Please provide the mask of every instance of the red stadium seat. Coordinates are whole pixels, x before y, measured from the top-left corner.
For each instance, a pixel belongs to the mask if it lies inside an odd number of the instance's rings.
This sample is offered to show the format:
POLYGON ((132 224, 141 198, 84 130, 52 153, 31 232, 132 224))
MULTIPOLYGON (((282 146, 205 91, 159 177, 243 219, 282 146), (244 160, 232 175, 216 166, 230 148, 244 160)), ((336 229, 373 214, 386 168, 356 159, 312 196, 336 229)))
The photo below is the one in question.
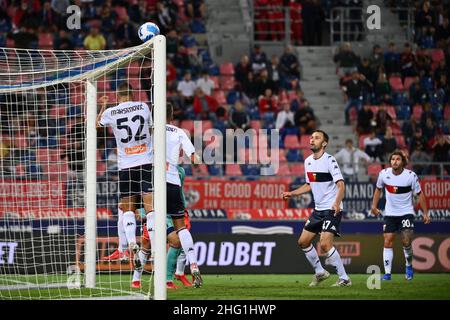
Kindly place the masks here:
POLYGON ((405 88, 404 87, 402 82, 401 77, 396 76, 392 76, 389 78, 389 82, 391 86, 394 91, 399 92, 404 91, 405 88))
POLYGON ((291 171, 289 167, 288 163, 280 163, 279 165, 278 172, 276 174, 280 176, 289 176, 291 175, 291 171))
POLYGON ((295 176, 303 176, 305 175, 304 164, 302 163, 293 163, 290 168, 291 170, 291 174, 295 176))
POLYGON ((129 77, 132 76, 136 77, 134 78, 139 78, 140 74, 141 65, 139 62, 135 61, 134 61, 130 63, 129 64, 127 68, 127 73, 129 77))
POLYGON ((61 105, 51 106, 50 112, 49 114, 50 118, 57 119, 61 119, 66 117, 66 110, 65 106, 61 105))
POLYGON ((308 148, 302 149, 303 158, 305 159, 312 154, 312 152, 309 147, 308 148))
POLYGON ((118 16, 118 20, 121 20, 123 17, 128 16, 128 13, 126 8, 122 6, 117 6, 116 5, 115 10, 118 16))
POLYGON ((405 90, 409 90, 410 86, 416 81, 416 77, 406 77, 404 82, 404 86, 405 90))
POLYGON ((220 79, 220 88, 223 90, 228 91, 234 89, 235 83, 235 81, 234 76, 222 76, 220 79))
POLYGON ((219 77, 217 76, 210 76, 209 78, 214 82, 214 86, 213 88, 214 90, 218 90, 220 86, 219 77))
POLYGON ((351 123, 355 122, 356 120, 357 122, 358 114, 358 110, 357 112, 356 108, 351 108, 349 111, 349 118, 351 123))
POLYGON ((381 170, 382 170, 382 168, 381 164, 376 163, 372 163, 368 165, 368 170, 367 174, 371 177, 375 177, 376 178, 381 170))
POLYGON ((413 117, 418 121, 420 121, 423 111, 423 110, 422 106, 417 104, 413 108, 413 117))
POLYGON ((38 45, 40 49, 53 49, 53 35, 50 33, 40 33, 39 36, 38 41, 38 45))
POLYGON ((133 99, 136 101, 140 101, 148 103, 149 101, 148 96, 146 91, 138 90, 140 91, 133 91, 133 99))
POLYGON ((227 104, 226 97, 224 91, 220 90, 216 90, 218 91, 214 91, 213 96, 213 98, 215 98, 219 105, 225 105, 227 104))
POLYGON ((199 164, 197 167, 193 167, 193 175, 199 177, 204 177, 209 176, 208 168, 207 168, 206 164, 202 163, 203 164, 199 164))
POLYGON ((402 133, 402 131, 398 123, 392 123, 390 126, 390 127, 392 130, 393 135, 401 135, 402 133))
POLYGON ((258 131, 259 130, 260 130, 262 126, 260 120, 251 120, 250 122, 250 126, 254 129, 258 131))
POLYGON ((444 111, 444 119, 446 120, 450 119, 450 104, 449 104, 445 106, 444 111))
POLYGON ((386 110, 388 115, 390 115, 393 120, 396 120, 397 118, 395 107, 391 106, 388 106, 386 110))
POLYGON ((107 167, 106 162, 102 161, 97 161, 97 176, 102 176, 106 173, 107 167))
POLYGON ((364 139, 370 135, 368 134, 362 134, 359 136, 358 147, 359 148, 363 150, 365 149, 364 146, 364 139))
POLYGON ((402 149, 407 147, 405 141, 405 140, 403 135, 397 135, 393 136, 395 137, 397 144, 398 148, 401 148, 402 149))
POLYGON ((103 77, 97 80, 97 88, 98 92, 106 92, 111 90, 111 79, 110 79, 106 77, 103 77))
POLYGON ((310 136, 308 135, 302 135, 300 139, 300 148, 302 149, 306 149, 310 148, 310 136))
POLYGON ((192 134, 194 131, 194 121, 192 120, 183 120, 181 123, 181 124, 180 128, 185 129, 192 134))
POLYGON ((232 62, 225 62, 220 65, 220 74, 223 75, 231 76, 234 75, 235 71, 234 70, 234 66, 232 62))
POLYGON ((445 55, 443 50, 441 49, 434 49, 431 54, 431 58, 433 63, 438 63, 445 58, 445 55))
POLYGON ((211 120, 203 120, 202 123, 202 128, 203 132, 204 132, 209 129, 213 128, 213 124, 211 120))
POLYGON ((284 147, 287 149, 297 149, 301 148, 301 145, 296 135, 286 135, 285 139, 284 140, 284 147))
POLYGON ((239 164, 226 164, 225 171, 226 175, 229 176, 242 176, 242 172, 239 164))

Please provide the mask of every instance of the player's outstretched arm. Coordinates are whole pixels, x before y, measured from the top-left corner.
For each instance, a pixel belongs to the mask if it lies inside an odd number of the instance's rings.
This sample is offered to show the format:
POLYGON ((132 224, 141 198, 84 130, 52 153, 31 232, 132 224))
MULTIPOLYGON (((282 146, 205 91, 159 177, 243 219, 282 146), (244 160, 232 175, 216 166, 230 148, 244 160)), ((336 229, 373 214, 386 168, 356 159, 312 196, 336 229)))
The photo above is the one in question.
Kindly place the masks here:
POLYGON ((281 195, 284 200, 287 200, 291 198, 292 197, 300 195, 311 191, 311 189, 310 185, 306 183, 300 187, 292 191, 284 192, 281 195))
POLYGON ((102 127, 100 124, 101 117, 107 106, 108 98, 107 96, 102 96, 99 100, 101 104, 101 109, 97 116, 96 123, 97 128, 102 127))
POLYGON ((431 221, 428 212, 427 204, 426 203, 426 199, 422 191, 419 195, 419 202, 423 212, 423 219, 425 224, 429 224, 431 221))
POLYGON ((377 216, 382 213, 381 212, 378 208, 377 209, 378 204, 381 194, 381 189, 377 188, 376 187, 374 194, 371 210, 371 213, 377 216))
POLYGON ((194 167, 198 166, 201 162, 200 158, 195 152, 191 154, 190 159, 192 163, 192 164, 194 167))

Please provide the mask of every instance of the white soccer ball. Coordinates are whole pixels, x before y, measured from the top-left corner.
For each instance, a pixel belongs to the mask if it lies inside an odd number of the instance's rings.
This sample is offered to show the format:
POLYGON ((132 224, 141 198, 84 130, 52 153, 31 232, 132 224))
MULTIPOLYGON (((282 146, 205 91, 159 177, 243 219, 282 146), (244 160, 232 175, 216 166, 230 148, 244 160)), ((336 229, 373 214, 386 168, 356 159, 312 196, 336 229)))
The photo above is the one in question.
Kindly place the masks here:
POLYGON ((139 30, 138 31, 139 38, 144 42, 146 42, 154 37, 160 33, 160 31, 159 27, 155 24, 151 22, 147 22, 140 26, 139 30))

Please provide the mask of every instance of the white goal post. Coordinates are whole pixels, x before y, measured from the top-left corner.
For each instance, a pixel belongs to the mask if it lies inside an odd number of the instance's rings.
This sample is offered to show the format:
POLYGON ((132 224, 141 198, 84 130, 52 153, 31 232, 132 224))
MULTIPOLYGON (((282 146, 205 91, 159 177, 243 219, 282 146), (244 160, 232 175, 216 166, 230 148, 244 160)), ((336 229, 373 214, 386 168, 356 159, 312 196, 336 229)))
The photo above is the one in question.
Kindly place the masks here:
MULTIPOLYGON (((100 261, 110 247, 109 240, 105 240, 105 246, 99 251, 97 234, 98 230, 98 188, 99 162, 103 176, 115 174, 109 166, 113 166, 114 148, 106 136, 103 149, 98 147, 96 122, 99 96, 106 95, 113 99, 115 89, 120 82, 127 81, 133 88, 133 96, 151 105, 153 113, 153 124, 154 166, 153 173, 156 244, 152 244, 154 253, 154 299, 163 300, 167 298, 166 287, 166 137, 166 38, 160 35, 136 47, 117 50, 81 51, 35 50, 7 48, 0 48, 0 135, 1 141, 0 172, 0 242, 11 243, 8 253, 13 259, 0 267, 0 299, 71 298, 109 298, 115 296, 143 297, 143 293, 130 290, 130 271, 125 263, 100 261), (69 273, 65 274, 71 264, 79 265, 81 260, 84 277, 81 289, 65 287, 71 282, 69 273), (31 227, 31 236, 21 232, 16 232, 16 226, 21 224, 31 227), (64 151, 73 148, 78 150, 82 157, 68 156, 64 151), (62 230, 55 246, 55 239, 50 231, 62 230), (34 234, 39 226, 47 230, 40 233, 37 241, 34 234), (66 213, 65 222, 60 223, 61 213, 66 213), (85 136, 83 143, 78 140, 80 134, 85 136), (33 193, 30 189, 41 190, 40 194, 33 193), (83 218, 79 212, 84 212, 84 225, 80 222, 83 218), (80 228, 84 228, 84 235, 78 234, 80 228), (82 128, 80 133, 75 130, 78 125, 82 128)), ((102 205, 111 219, 111 211, 117 210, 117 202, 110 200, 119 194, 107 194, 102 205)), ((113 223, 105 222, 101 227, 104 234, 112 237, 113 223)), ((146 279, 150 286, 145 290, 151 290, 152 284, 146 279)))

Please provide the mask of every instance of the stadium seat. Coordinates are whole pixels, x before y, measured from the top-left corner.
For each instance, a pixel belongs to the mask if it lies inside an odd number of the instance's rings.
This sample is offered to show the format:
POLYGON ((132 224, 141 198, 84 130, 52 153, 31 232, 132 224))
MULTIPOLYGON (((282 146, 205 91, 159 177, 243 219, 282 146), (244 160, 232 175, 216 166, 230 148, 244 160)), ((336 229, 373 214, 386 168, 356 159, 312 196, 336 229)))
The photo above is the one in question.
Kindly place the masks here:
POLYGON ((387 114, 390 115, 393 120, 396 120, 397 118, 397 116, 396 112, 395 107, 391 106, 388 106, 386 109, 387 114))
POLYGON ((226 175, 231 176, 242 176, 242 172, 239 164, 226 164, 225 171, 226 175))
POLYGON ((286 135, 285 139, 284 140, 284 147, 287 149, 297 149, 301 148, 301 145, 296 135, 286 135))
POLYGON ((280 163, 279 166, 278 170, 277 175, 282 176, 289 176, 291 175, 291 171, 289 167, 288 163, 280 163))
POLYGON ((149 100, 148 96, 146 91, 140 90, 138 91, 133 91, 133 98, 135 101, 139 101, 148 102, 149 100))
POLYGON ((61 106, 57 105, 56 106, 52 106, 49 113, 50 118, 54 119, 58 119, 65 118, 66 116, 66 110, 65 106, 61 106))
POLYGON ((405 140, 403 135, 397 135, 393 136, 395 137, 397 144, 398 148, 401 148, 402 149, 407 147, 405 141, 405 140))
POLYGON ((119 21, 125 17, 129 15, 128 14, 126 7, 122 6, 116 6, 115 9, 115 11, 118 16, 117 20, 119 21))
POLYGON ((217 76, 210 76, 209 78, 214 82, 214 86, 213 88, 214 90, 218 90, 220 88, 220 84, 219 77, 217 76))
POLYGON ((67 180, 68 168, 67 162, 63 161, 65 162, 52 163, 44 165, 42 165, 42 167, 44 171, 47 175, 48 179, 52 181, 65 181, 67 180))
POLYGON ((300 139, 300 148, 302 149, 309 148, 310 146, 310 136, 308 135, 302 135, 300 139))
POLYGON ((211 176, 222 176, 223 174, 223 170, 222 165, 208 165, 208 171, 211 176))
POLYGON ((196 167, 193 168, 193 176, 200 177, 205 177, 209 176, 208 168, 207 168, 206 164, 202 163, 203 164, 200 164, 196 167))
POLYGON ((261 126, 261 121, 259 120, 251 120, 250 122, 250 126, 254 129, 258 131, 261 129, 262 125, 261 126))
POLYGON ((192 120, 182 120, 180 128, 187 130, 191 135, 194 131, 194 121, 192 120))
POLYGON ((431 58, 433 63, 439 63, 441 60, 445 59, 445 55, 443 50, 441 49, 434 49, 431 54, 431 58))
POLYGON ((234 76, 221 76, 220 81, 220 87, 221 89, 226 91, 233 90, 235 86, 235 81, 234 76))
POLYGON ((217 65, 213 63, 214 64, 209 65, 208 68, 208 74, 211 76, 219 76, 220 74, 220 69, 218 65, 217 67, 217 65))
POLYGON ((304 164, 302 163, 294 163, 290 165, 291 173, 294 176, 303 176, 305 175, 304 164))
POLYGON ((365 149, 364 146, 364 139, 370 135, 368 134, 361 134, 359 137, 358 144, 358 148, 361 148, 359 149, 363 150, 365 149))
POLYGON ((134 78, 138 78, 140 77, 140 73, 141 67, 140 63, 136 61, 134 61, 130 63, 129 64, 126 70, 127 70, 127 73, 128 77, 134 76, 134 78))
POLYGON ((211 120, 203 120, 202 123, 202 128, 203 132, 204 132, 209 129, 213 128, 213 124, 211 120))
POLYGON ((375 178, 377 177, 379 173, 382 169, 382 168, 381 164, 376 163, 372 163, 368 165, 368 171, 367 173, 370 177, 375 178))
POLYGON ((223 75, 231 76, 234 75, 234 66, 232 62, 225 62, 220 65, 220 74, 223 75))
POLYGON ((225 105, 227 104, 226 97, 224 91, 220 90, 216 90, 218 91, 214 91, 213 96, 214 100, 215 98, 217 102, 219 105, 225 105))
POLYGON ((258 165, 254 164, 245 164, 241 166, 242 171, 245 176, 259 176, 260 174, 260 169, 258 165))
POLYGON ((38 41, 38 45, 40 49, 45 49, 50 50, 48 49, 53 49, 53 44, 54 46, 53 39, 53 35, 50 33, 40 33, 39 36, 38 41))
POLYGON ((356 108, 351 108, 349 111, 349 119, 352 124, 354 122, 357 121, 358 115, 358 110, 357 112, 356 108))
POLYGON ((416 77, 406 77, 404 82, 404 86, 405 90, 409 90, 410 86, 416 81, 416 77))
POLYGON ((389 79, 389 83, 393 90, 397 92, 401 92, 405 89, 402 82, 401 77, 397 76, 391 76, 389 79))
POLYGON ((288 162, 296 162, 303 161, 303 158, 299 149, 290 149, 286 151, 286 157, 288 162))
POLYGON ((97 176, 101 176, 105 175, 106 171, 107 171, 107 167, 106 162, 102 161, 97 161, 97 176))
POLYGON ((446 122, 449 118, 450 120, 450 104, 449 104, 445 106, 444 111, 444 120, 446 120, 446 122))
POLYGON ((312 152, 309 147, 305 149, 302 149, 303 157, 305 159, 312 154, 312 152))
POLYGON ((423 111, 422 106, 417 104, 418 105, 414 105, 413 110, 413 117, 418 121, 422 120, 421 119, 421 118, 423 111))

